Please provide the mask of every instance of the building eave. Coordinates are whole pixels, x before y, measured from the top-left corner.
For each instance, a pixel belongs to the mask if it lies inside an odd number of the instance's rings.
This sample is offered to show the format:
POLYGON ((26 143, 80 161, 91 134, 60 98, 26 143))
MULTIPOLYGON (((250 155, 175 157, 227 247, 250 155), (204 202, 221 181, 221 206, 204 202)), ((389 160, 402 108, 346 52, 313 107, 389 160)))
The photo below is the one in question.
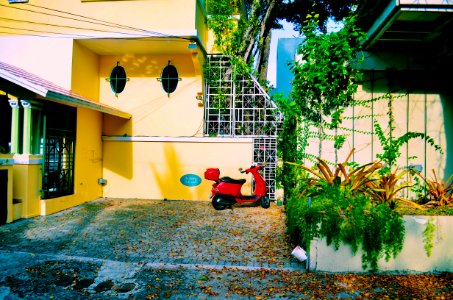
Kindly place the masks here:
MULTIPOLYGON (((22 88, 26 94, 34 94, 35 97, 43 100, 54 101, 67 105, 86 108, 127 119, 131 119, 131 114, 117 109, 82 96, 62 88, 52 83, 24 70, 8 64, 0 62, 0 78, 10 83, 12 90, 17 90, 17 87, 22 88)), ((10 93, 8 86, 0 87, 5 93, 10 93)))

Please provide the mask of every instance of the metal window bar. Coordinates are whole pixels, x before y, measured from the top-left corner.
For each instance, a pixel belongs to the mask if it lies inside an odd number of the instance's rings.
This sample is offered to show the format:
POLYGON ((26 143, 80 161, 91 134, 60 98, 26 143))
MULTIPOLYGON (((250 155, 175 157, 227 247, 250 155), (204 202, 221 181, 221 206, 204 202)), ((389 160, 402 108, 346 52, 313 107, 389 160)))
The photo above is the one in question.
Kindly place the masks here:
POLYGON ((253 76, 249 76, 235 79, 232 66, 228 56, 212 55, 208 57, 208 66, 206 74, 205 117, 205 135, 210 136, 254 137, 254 163, 269 163, 262 173, 268 185, 270 199, 275 201, 276 181, 277 147, 276 139, 281 117, 275 104, 253 76))
POLYGON ((44 169, 42 189, 42 194, 44 199, 53 198, 73 194, 74 190, 74 151, 75 139, 70 137, 58 136, 47 136, 46 139, 44 159, 44 169))
POLYGON ((268 195, 271 200, 275 200, 276 189, 276 178, 277 156, 277 142, 275 137, 266 137, 264 138, 258 138, 254 139, 254 163, 262 164, 267 163, 265 167, 262 172, 263 177, 266 181, 268 190, 268 195))

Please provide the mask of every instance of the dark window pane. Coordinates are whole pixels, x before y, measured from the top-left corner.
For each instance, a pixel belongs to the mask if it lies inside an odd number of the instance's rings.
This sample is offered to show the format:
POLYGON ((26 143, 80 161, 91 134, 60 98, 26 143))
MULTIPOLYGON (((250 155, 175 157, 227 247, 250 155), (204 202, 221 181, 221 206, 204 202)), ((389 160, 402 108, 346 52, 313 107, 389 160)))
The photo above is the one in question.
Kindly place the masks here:
POLYGON ((125 69, 121 66, 117 65, 112 70, 110 77, 110 84, 112 91, 116 94, 117 94, 121 93, 124 89, 127 81, 125 69))
POLYGON ((44 167, 42 189, 43 199, 53 198, 73 194, 74 192, 74 163, 76 128, 76 109, 71 107, 56 105, 46 108, 47 123, 46 130, 46 138, 44 152, 44 167))
POLYGON ((178 74, 176 67, 172 65, 167 65, 163 70, 161 76, 161 78, 162 86, 165 92, 169 94, 174 92, 176 89, 179 81, 178 74))

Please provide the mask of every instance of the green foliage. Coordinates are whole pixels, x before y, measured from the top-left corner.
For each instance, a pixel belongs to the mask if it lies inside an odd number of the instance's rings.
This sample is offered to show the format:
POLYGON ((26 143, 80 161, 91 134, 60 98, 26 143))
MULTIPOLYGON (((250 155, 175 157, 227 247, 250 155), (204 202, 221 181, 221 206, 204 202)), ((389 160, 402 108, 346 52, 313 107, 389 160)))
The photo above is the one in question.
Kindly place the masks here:
MULTIPOLYGON (((401 252, 405 233, 402 217, 395 209, 400 202, 422 209, 422 207, 400 196, 401 191, 410 187, 412 183, 403 181, 408 171, 395 168, 398 159, 401 155, 401 147, 413 138, 421 138, 441 152, 441 148, 435 144, 433 139, 422 133, 410 132, 395 138, 395 118, 393 114, 393 95, 389 94, 370 100, 354 101, 353 96, 357 90, 357 84, 361 74, 353 66, 362 61, 363 57, 359 55, 361 42, 364 35, 354 26, 354 18, 347 18, 341 31, 327 34, 318 32, 317 16, 307 16, 307 22, 302 29, 306 39, 299 50, 303 60, 295 63, 293 69, 295 76, 289 102, 278 104, 284 115, 283 129, 279 141, 279 150, 284 162, 279 178, 284 182, 288 231, 295 241, 309 250, 311 239, 325 237, 328 244, 338 248, 341 243, 349 245, 355 254, 360 248, 363 252, 362 259, 363 269, 378 270, 378 260, 383 257, 387 260, 401 252), (334 149, 340 149, 345 140, 346 135, 329 135, 324 132, 324 128, 336 131, 341 128, 344 109, 352 105, 362 105, 370 108, 372 101, 388 100, 389 127, 384 131, 377 121, 373 125, 383 151, 376 156, 382 161, 360 166, 355 164, 352 168, 347 159, 332 170, 324 160, 305 153, 309 138, 317 138, 321 141, 326 140, 334 140, 334 149), (311 168, 300 162, 307 158, 315 161, 315 166, 311 168), (310 126, 321 128, 318 132, 310 132, 310 126)), ((372 132, 354 130, 361 133, 372 134, 372 132)), ((357 118, 370 118, 364 115, 357 118)))
POLYGON ((317 158, 318 163, 312 168, 310 168, 300 164, 289 162, 285 162, 285 164, 293 165, 315 176, 312 180, 313 181, 320 185, 338 185, 346 188, 355 193, 359 191, 363 191, 369 184, 372 181, 374 181, 373 175, 376 170, 380 169, 382 165, 378 162, 367 164, 360 166, 348 167, 348 161, 354 152, 353 148, 343 163, 339 163, 334 170, 331 170, 326 161, 319 158, 317 158))
POLYGON ((436 151, 443 153, 441 147, 436 144, 433 138, 426 135, 420 132, 407 132, 399 137, 394 137, 395 125, 395 117, 393 111, 393 103, 395 96, 389 94, 385 97, 388 98, 388 109, 387 113, 388 119, 388 131, 386 134, 379 123, 375 120, 374 125, 375 132, 382 147, 383 151, 382 153, 376 154, 376 157, 382 160, 386 164, 380 172, 383 174, 390 172, 391 168, 397 166, 397 160, 401 155, 401 147, 412 139, 419 138, 424 139, 429 144, 434 147, 436 151))
MULTIPOLYGON (((235 76, 234 80, 245 75, 252 74, 252 67, 244 61, 239 52, 241 48, 242 44, 241 38, 248 25, 247 22, 251 22, 250 20, 244 21, 245 18, 240 18, 239 20, 233 17, 233 14, 240 9, 241 1, 233 0, 208 0, 207 4, 209 16, 207 26, 213 31, 215 39, 214 43, 218 51, 222 54, 230 57, 230 62, 232 66, 232 75, 235 76)), ((205 79, 209 81, 209 76, 205 79)))
POLYGON ((341 122, 341 115, 344 109, 352 104, 353 96, 357 89, 356 79, 360 76, 360 72, 352 67, 357 62, 357 54, 360 49, 360 43, 364 36, 355 25, 355 19, 351 17, 345 19, 344 26, 340 31, 322 34, 317 31, 318 25, 318 15, 307 16, 308 20, 302 29, 305 39, 299 50, 304 60, 300 62, 296 62, 293 67, 295 77, 293 81, 293 89, 291 95, 291 100, 293 104, 294 113, 312 122, 316 125, 324 123, 330 128, 337 128, 341 122))
POLYGON ((298 243, 309 249, 311 240, 315 238, 325 238, 328 245, 333 245, 337 250, 341 243, 349 245, 354 253, 362 249, 362 267, 375 272, 378 268, 378 260, 384 257, 387 261, 390 257, 394 257, 401 251, 404 238, 405 230, 401 215, 392 211, 386 204, 377 204, 368 196, 362 193, 354 194, 350 190, 339 185, 326 185, 325 182, 318 185, 309 184, 308 181, 303 181, 300 188, 305 185, 303 197, 295 195, 288 200, 287 207, 287 225, 288 231, 298 243))
MULTIPOLYGON (((418 176, 414 176, 413 179, 413 183, 410 189, 415 195, 415 198, 419 204, 423 204, 427 202, 426 189, 426 187, 423 180, 418 176)), ((416 174, 415 170, 411 169, 411 174, 416 174)))
POLYGON ((237 4, 235 1, 225 0, 208 0, 207 4, 209 16, 208 21, 208 27, 213 31, 215 39, 214 43, 217 47, 219 51, 226 55, 234 55, 238 45, 239 38, 241 33, 238 26, 238 21, 232 17, 237 4))
POLYGON ((371 207, 364 229, 362 248, 363 252, 362 257, 362 266, 364 269, 368 267, 370 270, 375 271, 378 269, 378 261, 382 256, 388 261, 391 257, 395 257, 401 252, 403 245, 405 233, 404 223, 402 219, 402 216, 390 209, 387 205, 381 204, 371 207))
POLYGON ((429 257, 431 256, 433 247, 434 247, 434 235, 436 230, 436 226, 434 224, 434 220, 431 216, 428 221, 425 229, 423 233, 424 237, 423 241, 424 243, 424 248, 427 255, 429 257))
POLYGON ((346 135, 336 135, 334 138, 334 148, 338 150, 342 147, 346 140, 346 135))
POLYGON ((397 200, 396 193, 406 186, 396 184, 401 177, 394 175, 391 179, 378 177, 377 171, 383 166, 379 161, 360 166, 348 167, 347 163, 354 150, 353 149, 343 163, 339 163, 336 168, 332 170, 323 159, 318 158, 318 163, 312 168, 295 163, 287 162, 283 165, 288 164, 303 170, 297 181, 296 193, 292 193, 287 204, 287 225, 289 234, 299 243, 308 249, 313 238, 325 237, 328 245, 333 244, 337 250, 342 242, 349 245, 355 254, 358 249, 362 249, 362 268, 374 271, 378 269, 378 260, 384 256, 387 261, 390 257, 394 257, 401 251, 404 238, 404 227, 401 215, 393 211, 392 202, 397 200))
MULTIPOLYGON (((316 162, 316 156, 305 151, 309 144, 308 142, 310 138, 321 141, 330 140, 334 142, 334 147, 337 151, 343 146, 346 140, 346 135, 340 134, 325 134, 324 128, 336 130, 341 125, 344 109, 352 104, 353 96, 357 89, 357 78, 361 76, 357 69, 352 68, 353 64, 358 62, 357 55, 360 49, 360 42, 364 36, 355 25, 355 17, 350 17, 345 20, 343 28, 339 32, 321 33, 317 30, 319 24, 318 15, 308 15, 306 23, 302 30, 306 38, 298 51, 302 54, 303 62, 296 62, 292 67, 294 73, 293 88, 288 102, 279 102, 279 107, 284 116, 283 127, 285 127, 285 122, 291 123, 296 128, 291 134, 283 129, 278 147, 285 148, 286 143, 292 146, 286 147, 289 151, 282 160, 292 162, 301 162, 307 159, 316 162), (310 131, 311 127, 319 128, 317 132, 310 131)), ((290 175, 285 174, 282 179, 290 175)), ((289 191, 285 189, 285 193, 289 191)))
MULTIPOLYGON (((285 161, 296 161, 300 159, 300 152, 298 151, 297 138, 299 130, 296 117, 293 115, 287 115, 283 123, 278 138, 278 154, 281 159, 285 161)), ((289 197, 293 191, 295 187, 295 182, 294 180, 297 176, 297 171, 294 167, 287 164, 285 164, 277 169, 277 180, 282 186, 285 191, 285 198, 289 197)), ((285 105, 287 101, 280 101, 280 105, 285 105)))

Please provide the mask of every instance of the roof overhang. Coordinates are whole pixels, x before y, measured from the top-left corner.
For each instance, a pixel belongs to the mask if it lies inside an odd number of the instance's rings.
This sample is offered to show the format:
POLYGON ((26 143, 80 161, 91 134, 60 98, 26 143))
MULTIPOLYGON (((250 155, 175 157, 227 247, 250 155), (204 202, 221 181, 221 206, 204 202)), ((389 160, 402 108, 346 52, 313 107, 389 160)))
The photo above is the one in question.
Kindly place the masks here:
POLYGON ((78 107, 82 107, 101 112, 127 119, 131 119, 131 114, 87 98, 62 88, 52 83, 24 70, 8 64, 0 62, 0 89, 7 93, 21 98, 30 100, 33 99, 45 100, 57 102, 67 105, 78 107))
POLYGON ((439 0, 425 1, 399 0, 376 1, 366 0, 360 4, 358 9, 359 19, 359 24, 367 33, 367 38, 364 44, 366 50, 377 51, 400 51, 404 49, 410 52, 424 52, 430 57, 436 59, 439 63, 445 60, 453 61, 453 54, 451 50, 453 43, 453 3, 439 0))
POLYGON ((159 35, 151 36, 139 36, 132 38, 119 37, 119 36, 91 38, 85 39, 76 39, 76 41, 93 52, 99 55, 118 55, 134 53, 135 54, 154 54, 191 54, 199 49, 204 53, 206 53, 205 47, 198 35, 196 30, 186 30, 184 31, 179 31, 163 33, 159 35))

